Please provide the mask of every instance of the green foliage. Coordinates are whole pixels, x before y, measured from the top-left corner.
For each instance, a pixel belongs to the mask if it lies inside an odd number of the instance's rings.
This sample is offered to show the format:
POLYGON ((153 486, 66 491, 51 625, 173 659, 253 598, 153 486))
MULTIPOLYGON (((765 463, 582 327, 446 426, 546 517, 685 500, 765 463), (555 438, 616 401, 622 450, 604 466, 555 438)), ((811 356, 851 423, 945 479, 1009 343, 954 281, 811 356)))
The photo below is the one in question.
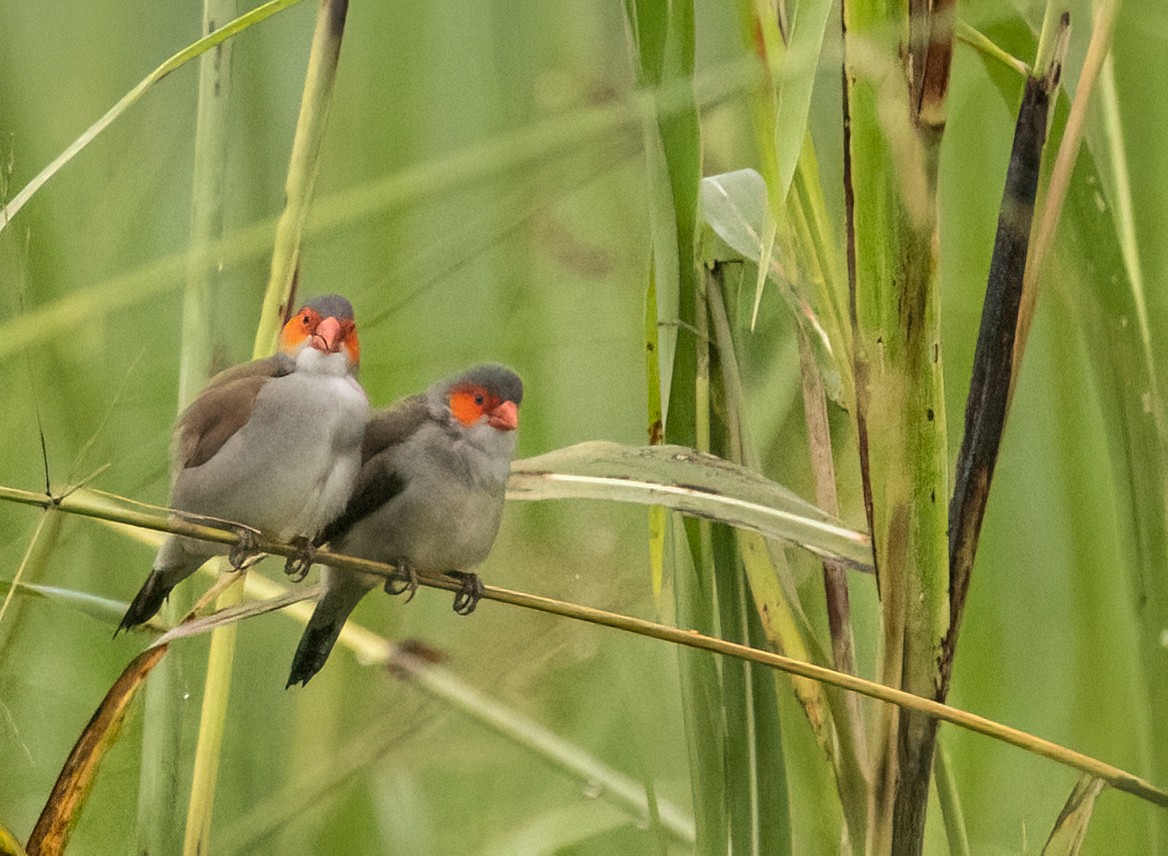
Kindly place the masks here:
MULTIPOLYGON (((649 382, 661 393, 668 441, 701 446, 759 472, 766 506, 783 508, 777 484, 808 500, 818 494, 801 390, 813 365, 825 384, 840 510, 804 518, 867 533, 852 408, 857 389, 846 297, 839 25, 822 0, 783 3, 788 49, 770 20, 753 35, 769 3, 693 3, 352 5, 311 205, 297 247, 300 293, 345 292, 358 309, 364 385, 379 406, 475 360, 511 363, 527 382, 519 454, 531 457, 586 441, 644 444, 649 382), (654 343, 658 374, 643 375, 646 340, 654 343), (811 360, 800 368, 799 331, 810 338, 811 360)), ((446 594, 424 589, 409 606, 372 596, 355 613, 358 629, 308 689, 281 688, 300 627, 294 608, 241 623, 209 840, 211 852, 625 853, 832 852, 863 823, 864 734, 886 708, 750 664, 486 601, 470 620, 452 615, 446 594), (385 672, 382 639, 420 640, 447 660, 429 683, 385 672)), ((148 504, 166 502, 168 435, 179 397, 185 277, 214 272, 209 354, 216 369, 248 358, 259 320, 308 58, 314 4, 269 4, 283 11, 236 34, 222 167, 223 238, 190 236, 199 76, 196 62, 138 82, 201 35, 191 5, 95 2, 67 7, 9 3, 0 32, 0 195, 24 204, 0 232, 0 376, 10 405, 0 412, 0 485, 43 489, 42 440, 56 493, 107 464, 92 485, 148 504), (30 198, 16 194, 77 140, 88 143, 30 198), (91 139, 85 131, 117 103, 128 107, 91 139)), ((990 496, 949 701, 1168 785, 1164 556, 1168 437, 1162 406, 1168 214, 1162 140, 1168 93, 1156 76, 1164 12, 1154 0, 1127 0, 1116 25, 1111 65, 1099 87, 1047 269, 990 496)), ((907 109, 887 72, 900 37, 872 2, 870 53, 855 55, 865 127, 853 128, 864 174, 856 350, 875 373, 877 346, 903 356, 921 342, 883 340, 906 283, 923 295, 946 358, 934 371, 883 374, 875 407, 881 490, 939 486, 942 518, 913 516, 930 542, 900 567, 912 608, 937 617, 937 551, 1008 154, 1022 78, 996 60, 956 44, 942 147, 936 152, 935 207, 920 210, 897 182, 931 190, 887 132, 890 111, 907 109), (901 405, 936 400, 927 438, 901 405)), ((753 534, 666 517, 661 598, 649 569, 645 511, 623 487, 564 502, 510 502, 486 582, 694 628, 831 665, 828 603, 818 558, 753 534)), ((74 741, 143 638, 109 638, 120 607, 148 570, 153 547, 124 529, 5 503, 0 525, 0 695, 0 826, 26 841, 74 741)), ((1112 789, 1067 802, 1076 774, 1028 751, 942 725, 946 757, 924 831, 924 852, 1018 852, 1050 837, 1049 852, 1168 853, 1165 811, 1112 789)), ((97 774, 72 836, 74 852, 125 852, 135 839, 144 709, 137 703, 97 774)), ((888 679, 889 646, 906 645, 907 686, 928 695, 933 642, 891 636, 872 575, 848 571, 857 674, 888 679)), ((182 658, 168 712, 178 725, 159 768, 187 803, 208 637, 173 641, 182 658)), ((958 5, 965 22, 1020 60, 1033 63, 1039 19, 1023 19, 1009 0, 958 5)), ((1089 4, 1076 1, 1064 83, 1073 96, 1092 31, 1089 4)), ((1064 136, 1067 93, 1055 105, 1048 160, 1064 136)), ((715 502, 709 485, 688 481, 704 513, 715 502)), ((877 513, 878 549, 896 519, 877 513)), ((715 483, 741 499, 750 493, 741 482, 715 483)), ((257 573, 282 577, 274 560, 257 573)))

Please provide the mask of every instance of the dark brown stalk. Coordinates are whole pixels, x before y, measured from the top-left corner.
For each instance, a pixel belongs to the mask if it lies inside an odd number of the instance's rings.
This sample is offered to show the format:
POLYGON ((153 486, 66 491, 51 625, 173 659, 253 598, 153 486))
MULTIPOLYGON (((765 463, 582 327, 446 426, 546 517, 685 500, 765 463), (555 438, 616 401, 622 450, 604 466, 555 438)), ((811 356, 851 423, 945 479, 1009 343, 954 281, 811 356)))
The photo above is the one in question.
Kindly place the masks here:
POLYGON ((992 479, 1005 424, 1014 369, 1014 345, 1043 147, 1046 139, 1051 82, 1044 78, 1029 77, 1026 82, 1005 183, 966 408, 965 429, 956 465, 954 493, 950 506, 950 629, 943 648, 941 699, 946 696, 950 680, 953 656, 992 479))

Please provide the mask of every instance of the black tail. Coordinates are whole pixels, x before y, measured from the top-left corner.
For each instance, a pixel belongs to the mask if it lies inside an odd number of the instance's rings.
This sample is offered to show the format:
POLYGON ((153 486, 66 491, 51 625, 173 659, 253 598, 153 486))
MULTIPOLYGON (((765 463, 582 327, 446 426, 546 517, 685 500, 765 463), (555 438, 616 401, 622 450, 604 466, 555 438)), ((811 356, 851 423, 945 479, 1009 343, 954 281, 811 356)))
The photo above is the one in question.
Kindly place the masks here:
POLYGON ((137 626, 147 621, 157 614, 178 581, 169 581, 164 578, 165 572, 154 569, 134 598, 119 625, 114 635, 137 626))
POLYGON ((346 616, 332 619, 318 617, 324 604, 320 603, 317 607, 301 638, 294 656, 286 688, 298 683, 304 686, 323 667, 343 627, 346 616))
POLYGON ((317 604, 296 650, 286 688, 298 683, 304 685, 323 667, 348 617, 377 579, 326 568, 324 575, 326 589, 317 604))

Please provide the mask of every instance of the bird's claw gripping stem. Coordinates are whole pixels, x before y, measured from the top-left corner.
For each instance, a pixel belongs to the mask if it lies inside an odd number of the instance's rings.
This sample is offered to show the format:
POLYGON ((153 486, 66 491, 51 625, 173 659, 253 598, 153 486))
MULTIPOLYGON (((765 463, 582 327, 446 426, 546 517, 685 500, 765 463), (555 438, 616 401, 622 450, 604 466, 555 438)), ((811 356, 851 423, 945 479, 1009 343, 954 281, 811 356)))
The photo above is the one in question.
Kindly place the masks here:
POLYGON ((305 536, 298 536, 290 542, 297 549, 297 553, 287 558, 284 571, 291 581, 295 583, 301 582, 307 575, 315 560, 316 549, 311 539, 305 536))
POLYGON ((242 526, 232 528, 240 540, 230 549, 228 557, 229 562, 236 571, 242 571, 248 569, 262 555, 259 550, 259 538, 255 530, 242 526))
POLYGON ((446 576, 460 581, 461 585, 454 597, 453 608, 456 614, 465 616, 474 611, 483 594, 484 588, 482 583, 477 574, 469 572, 448 571, 446 576))
POLYGON ((411 563, 405 560, 399 560, 394 564, 395 573, 385 579, 384 589, 387 594, 394 596, 409 592, 403 602, 408 603, 414 596, 419 584, 416 572, 411 563))

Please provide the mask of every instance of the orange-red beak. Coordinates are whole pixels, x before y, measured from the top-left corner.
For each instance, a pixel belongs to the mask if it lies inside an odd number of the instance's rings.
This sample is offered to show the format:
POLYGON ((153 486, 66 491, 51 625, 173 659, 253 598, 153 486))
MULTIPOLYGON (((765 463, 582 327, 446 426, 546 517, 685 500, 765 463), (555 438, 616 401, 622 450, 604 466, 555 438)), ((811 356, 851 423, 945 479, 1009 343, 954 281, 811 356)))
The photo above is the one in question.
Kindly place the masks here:
POLYGON ((317 325, 316 329, 309 342, 309 346, 327 353, 334 353, 339 351, 343 338, 341 332, 341 323, 334 317, 330 316, 324 319, 317 325))
POLYGON ((513 401, 504 401, 491 411, 488 420, 488 424, 495 429, 506 431, 516 430, 518 426, 518 407, 513 401))

